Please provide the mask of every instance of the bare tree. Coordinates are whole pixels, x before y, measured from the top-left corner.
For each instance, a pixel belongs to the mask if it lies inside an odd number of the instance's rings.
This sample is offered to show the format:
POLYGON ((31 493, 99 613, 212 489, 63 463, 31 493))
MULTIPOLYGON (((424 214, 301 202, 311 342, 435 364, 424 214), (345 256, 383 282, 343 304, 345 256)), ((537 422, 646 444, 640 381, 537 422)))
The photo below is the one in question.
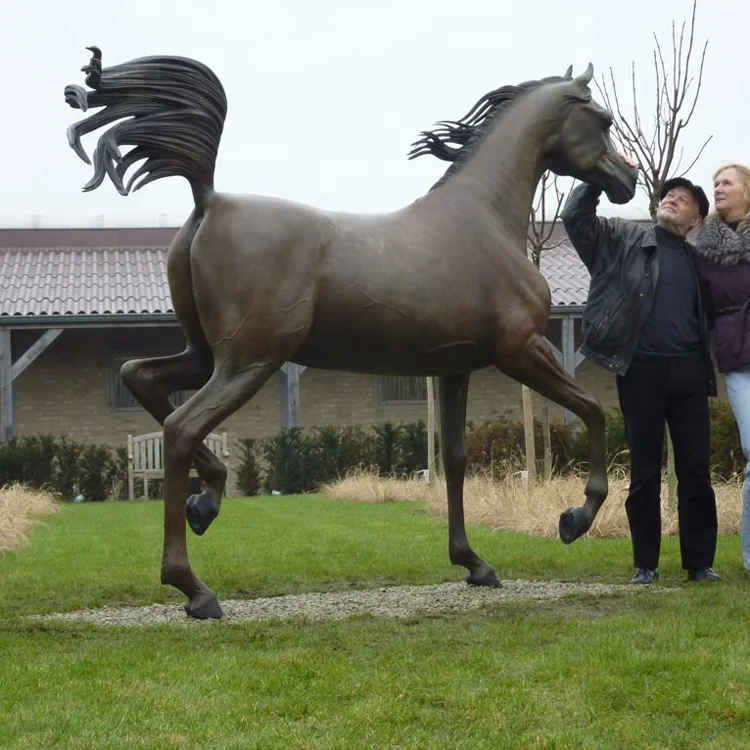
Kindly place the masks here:
POLYGON ((553 239, 554 231, 559 220, 563 202, 566 194, 560 188, 558 182, 558 176, 547 170, 540 179, 537 190, 537 196, 530 213, 530 222, 527 234, 527 246, 531 259, 535 266, 539 269, 541 255, 544 250, 552 249, 563 243, 564 238, 553 239), (547 204, 551 191, 555 191, 552 201, 552 211, 548 210, 547 204))
MULTIPOLYGON (((678 36, 676 22, 672 22, 672 59, 665 61, 661 43, 654 32, 655 48, 652 55, 655 77, 655 101, 647 110, 654 113, 652 130, 645 129, 636 93, 635 61, 631 67, 632 114, 628 117, 623 112, 613 70, 609 70, 609 86, 604 78, 597 85, 607 107, 615 116, 612 132, 613 139, 621 150, 639 163, 639 184, 648 197, 650 216, 655 222, 662 184, 674 176, 684 176, 697 162, 712 137, 710 134, 685 169, 681 169, 684 155, 682 148, 678 149, 678 140, 692 119, 700 93, 708 41, 704 42, 698 64, 694 58, 697 0, 693 0, 689 31, 686 38, 686 22, 682 22, 678 36)), ((676 480, 672 440, 667 431, 667 452, 668 458, 667 481, 669 501, 673 506, 676 502, 676 480)))
MULTIPOLYGON (((555 236, 555 229, 559 220, 565 194, 560 188, 557 175, 546 170, 542 176, 538 185, 536 198, 531 208, 529 228, 527 234, 527 250, 534 265, 539 269, 542 252, 552 249, 562 244, 564 238, 555 236)), ((526 453, 526 470, 529 481, 536 479, 536 452, 534 438, 533 402, 531 390, 526 386, 522 386, 522 396, 526 453)), ((542 423, 545 479, 551 478, 552 466, 551 441, 549 419, 549 406, 547 398, 542 398, 542 423)))
POLYGON ((685 175, 697 162, 712 137, 706 139, 692 160, 682 169, 684 154, 682 148, 678 148, 678 139, 689 124, 695 111, 701 88, 707 45, 707 40, 703 45, 698 63, 696 62, 695 31, 697 0, 693 0, 688 36, 685 31, 688 22, 683 22, 678 33, 676 23, 672 22, 671 46, 671 60, 665 60, 662 45, 654 32, 653 66, 655 78, 654 101, 648 108, 649 116, 644 123, 643 110, 638 101, 635 62, 631 65, 630 83, 632 100, 630 114, 625 114, 613 69, 609 68, 609 84, 603 75, 601 82, 596 82, 605 104, 615 117, 612 130, 613 140, 622 151, 640 164, 639 184, 649 199, 649 213, 655 221, 661 186, 670 177, 685 175), (651 128, 646 122, 652 118, 651 128))

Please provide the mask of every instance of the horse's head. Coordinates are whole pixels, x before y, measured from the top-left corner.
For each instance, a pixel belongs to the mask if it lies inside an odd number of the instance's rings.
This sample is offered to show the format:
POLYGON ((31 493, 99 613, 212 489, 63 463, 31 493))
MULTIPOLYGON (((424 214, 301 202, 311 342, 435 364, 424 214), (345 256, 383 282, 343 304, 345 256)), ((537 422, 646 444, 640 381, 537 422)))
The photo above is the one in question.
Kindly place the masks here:
POLYGON ((626 163, 612 145, 609 132, 614 119, 612 113, 593 100, 589 86, 593 73, 593 67, 590 63, 587 70, 581 75, 562 86, 568 87, 565 96, 570 106, 560 129, 551 137, 545 150, 544 165, 556 174, 570 176, 602 189, 612 203, 625 204, 634 197, 638 171, 626 163))

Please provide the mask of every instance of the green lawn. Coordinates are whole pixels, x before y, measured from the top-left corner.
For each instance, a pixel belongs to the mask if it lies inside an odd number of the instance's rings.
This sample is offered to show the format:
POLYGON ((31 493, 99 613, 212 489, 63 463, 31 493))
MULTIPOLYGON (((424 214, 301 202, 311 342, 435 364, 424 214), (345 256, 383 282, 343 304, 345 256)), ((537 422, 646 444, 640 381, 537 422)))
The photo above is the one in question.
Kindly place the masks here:
MULTIPOLYGON (((726 578, 719 584, 687 584, 680 569, 677 539, 664 540, 661 582, 676 589, 673 593, 599 597, 577 596, 552 603, 506 602, 481 612, 396 622, 363 618, 329 624, 193 622, 187 627, 101 628, 81 623, 22 619, 24 615, 113 604, 182 603, 185 597, 158 583, 162 533, 160 502, 65 505, 60 515, 42 520, 25 549, 0 559, 0 748, 747 748, 750 744, 750 583, 742 574, 737 537, 722 537, 716 565, 726 578)), ((206 537, 189 537, 195 571, 224 599, 407 583, 461 581, 465 571, 448 563, 446 522, 426 515, 422 504, 355 504, 306 497, 229 500, 206 537)), ((631 575, 630 540, 580 540, 572 545, 472 527, 469 534, 475 547, 506 578, 623 582, 631 575)))

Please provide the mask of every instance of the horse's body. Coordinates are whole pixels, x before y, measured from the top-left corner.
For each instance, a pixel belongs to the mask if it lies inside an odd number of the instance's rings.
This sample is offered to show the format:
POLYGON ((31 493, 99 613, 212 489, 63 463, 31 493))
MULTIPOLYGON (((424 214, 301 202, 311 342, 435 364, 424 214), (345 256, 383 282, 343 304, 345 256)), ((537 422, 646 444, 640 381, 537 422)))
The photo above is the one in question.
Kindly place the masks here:
POLYGON ((498 233, 474 232, 469 207, 456 206, 462 216, 434 211, 429 196, 403 210, 386 215, 364 216, 323 213, 299 204, 263 199, 215 196, 194 236, 189 221, 170 250, 170 269, 181 260, 199 270, 202 282, 196 301, 203 332, 212 344, 249 319, 255 331, 259 319, 274 317, 274 334, 294 341, 285 345, 293 362, 317 368, 387 374, 442 375, 461 373, 500 364, 511 356, 532 330, 545 330, 550 302, 548 285, 533 265, 520 253, 506 254, 495 244, 498 233), (232 296, 237 297, 244 305, 227 311, 218 319, 213 311, 219 298, 232 296), (233 263, 216 264, 215 248, 220 244, 233 263), (269 283, 269 276, 279 280, 279 286, 269 283), (454 250, 446 256, 446 244, 454 250))
POLYGON ((544 338, 550 307, 549 287, 525 254, 526 229, 537 181, 546 167, 599 184, 615 202, 632 198, 636 176, 612 151, 606 131, 612 116, 590 101, 591 70, 577 80, 569 76, 521 85, 519 90, 493 92, 501 102, 473 130, 464 123, 449 124, 443 137, 425 133, 425 150, 452 161, 447 143, 464 142, 460 160, 426 196, 399 211, 375 216, 331 213, 277 198, 221 195, 213 190, 213 168, 226 106, 219 81, 201 64, 178 58, 144 58, 104 71, 95 47, 87 81, 96 91, 68 86, 65 99, 73 106, 111 106, 70 130, 71 145, 85 158, 78 138, 83 132, 131 114, 135 119, 116 126, 100 139, 91 190, 108 174, 123 193, 122 176, 138 159, 148 160, 136 175, 149 173, 143 182, 167 175, 184 175, 192 186, 196 208, 169 247, 168 272, 174 308, 189 344, 184 352, 168 357, 127 362, 121 377, 139 401, 164 426, 165 494, 165 542, 161 578, 188 595, 187 611, 198 618, 222 615, 214 593, 193 574, 188 561, 185 534, 186 516, 195 532, 202 534, 218 513, 226 475, 225 467, 201 444, 204 436, 250 399, 286 360, 313 367, 369 373, 439 376, 444 464, 448 490, 450 559, 468 569, 470 583, 499 586, 495 571, 470 548, 463 520, 464 434, 470 372, 492 365, 579 415, 589 428, 591 468, 585 505, 561 516, 561 536, 566 543, 586 532, 607 494, 604 421, 600 404, 576 385, 555 360, 544 338), (204 494, 186 499, 191 460, 207 486, 204 494), (169 403, 169 392, 189 388, 201 389, 177 410, 169 403), (133 144, 137 147, 123 158, 116 145, 133 144), (164 124, 164 108, 175 124, 164 124), (182 96, 186 106, 171 111, 182 96))

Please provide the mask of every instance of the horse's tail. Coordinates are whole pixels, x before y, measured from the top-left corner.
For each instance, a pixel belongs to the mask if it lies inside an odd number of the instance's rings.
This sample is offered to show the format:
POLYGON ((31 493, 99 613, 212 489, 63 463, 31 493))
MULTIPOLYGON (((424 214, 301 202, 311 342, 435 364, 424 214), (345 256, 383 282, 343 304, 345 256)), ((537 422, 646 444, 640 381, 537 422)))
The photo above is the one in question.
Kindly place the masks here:
POLYGON ((92 53, 91 63, 81 69, 87 74, 85 82, 93 91, 77 85, 65 86, 65 101, 72 107, 85 111, 90 108, 105 108, 68 128, 68 140, 75 152, 87 163, 91 163, 80 142, 81 136, 110 123, 127 118, 100 135, 93 157, 94 177, 82 188, 85 192, 97 188, 108 174, 119 193, 124 195, 162 177, 181 176, 187 179, 192 189, 196 207, 201 213, 212 193, 215 163, 227 108, 225 92, 218 78, 208 67, 192 59, 170 56, 154 56, 141 58, 108 68, 102 68, 100 49, 89 46, 92 53), (124 184, 125 174, 130 167, 142 160, 146 160, 124 184), (135 146, 123 156, 120 145, 135 146))

